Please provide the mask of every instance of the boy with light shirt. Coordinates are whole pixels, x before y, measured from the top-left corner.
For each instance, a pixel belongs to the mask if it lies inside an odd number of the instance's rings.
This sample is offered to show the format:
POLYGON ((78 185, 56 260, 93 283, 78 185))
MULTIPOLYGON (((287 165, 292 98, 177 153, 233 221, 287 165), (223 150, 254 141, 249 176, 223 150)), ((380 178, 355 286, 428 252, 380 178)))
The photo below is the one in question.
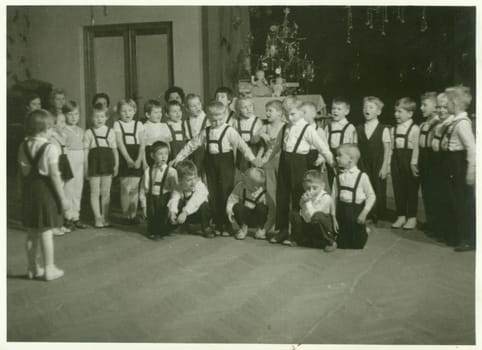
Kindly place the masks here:
MULTIPOLYGON (((353 124, 350 123, 346 118, 350 111, 350 103, 344 98, 338 97, 333 99, 331 111, 332 120, 325 128, 325 136, 328 141, 328 144, 332 153, 335 154, 338 147, 343 144, 348 143, 357 143, 357 139, 356 130, 353 124)), ((333 184, 333 180, 335 175, 332 169, 328 168, 328 179, 330 187, 331 188, 333 184)))
POLYGON ((169 144, 172 140, 171 133, 166 123, 161 122, 162 116, 162 104, 157 100, 148 100, 144 105, 144 112, 147 119, 144 123, 145 152, 145 163, 151 166, 153 162, 153 158, 151 156, 151 146, 154 142, 158 141, 162 141, 169 144))
POLYGON ((367 174, 358 169, 357 163, 360 158, 360 152, 356 144, 343 144, 337 150, 337 163, 342 171, 336 176, 332 191, 332 197, 335 203, 333 207, 334 219, 334 229, 338 231, 337 246, 342 249, 363 249, 367 241, 368 235, 366 225, 366 219, 376 200, 376 195, 371 185, 367 174))
POLYGON ((305 191, 300 200, 300 210, 291 212, 292 237, 293 235, 294 244, 305 245, 312 245, 320 242, 326 252, 335 251, 337 246, 335 232, 333 226, 333 220, 332 209, 333 205, 331 197, 325 190, 325 186, 321 172, 317 170, 309 170, 304 174, 303 187, 305 191))
POLYGON ((174 225, 195 224, 201 224, 202 234, 206 237, 212 237, 213 234, 210 228, 210 213, 208 199, 209 193, 206 187, 198 176, 197 169, 194 163, 189 160, 184 160, 178 164, 177 169, 179 183, 172 193, 171 198, 167 204, 170 222, 174 225))
POLYGON ((226 207, 227 199, 234 186, 235 164, 234 157, 234 153, 238 148, 245 158, 258 167, 260 164, 249 147, 234 128, 225 123, 225 107, 221 102, 213 101, 207 107, 208 117, 211 125, 187 143, 172 162, 173 166, 185 159, 197 149, 203 146, 206 148, 204 162, 208 187, 210 195, 210 199, 214 222, 216 235, 230 236, 231 225, 226 213, 226 207))
POLYGON ((384 219, 386 215, 386 179, 390 169, 391 139, 388 127, 378 122, 378 118, 382 111, 384 104, 378 97, 372 96, 368 96, 363 99, 363 112, 365 119, 365 123, 356 127, 357 135, 357 141, 361 156, 359 161, 360 169, 368 175, 375 192, 377 199, 375 207, 369 215, 376 225, 379 219, 384 219))
MULTIPOLYGON (((186 98, 186 104, 189 116, 184 122, 185 124, 186 135, 188 140, 192 139, 206 128, 209 124, 208 118, 203 110, 200 96, 195 94, 188 94, 186 98)), ((204 178, 205 173, 204 170, 204 154, 205 150, 201 148, 191 154, 191 158, 196 166, 198 172, 200 176, 204 178)))
POLYGON ((233 93, 231 89, 227 87, 220 87, 216 90, 215 95, 215 100, 221 103, 222 103, 225 108, 224 115, 224 122, 229 125, 233 125, 235 121, 235 113, 230 107, 233 101, 233 93))
POLYGON ((269 241, 273 243, 282 243, 287 245, 291 245, 289 230, 289 223, 290 203, 292 210, 299 210, 299 201, 303 192, 302 183, 304 174, 307 170, 308 164, 307 158, 311 146, 315 147, 329 165, 333 166, 333 156, 327 145, 319 135, 314 127, 306 122, 303 117, 303 112, 301 108, 301 102, 297 101, 291 108, 289 115, 289 124, 284 125, 276 140, 268 149, 266 153, 260 161, 264 164, 281 151, 278 175, 277 188, 277 204, 276 227, 281 232, 269 241))
POLYGON ((398 100, 395 106, 395 117, 397 124, 393 129, 392 134, 392 145, 391 170, 396 208, 397 216, 397 220, 392 224, 392 228, 402 228, 408 230, 416 228, 416 219, 418 204, 418 167, 417 169, 419 146, 419 127, 411 120, 416 109, 416 104, 411 98, 405 97, 398 100))
POLYGON ((244 174, 243 179, 237 184, 228 198, 226 211, 229 219, 232 223, 236 222, 240 228, 234 238, 241 240, 245 239, 248 233, 248 227, 252 227, 256 228, 255 238, 260 239, 266 239, 265 231, 264 227, 267 219, 268 209, 265 185, 266 181, 265 175, 263 169, 257 168, 248 168, 244 174))

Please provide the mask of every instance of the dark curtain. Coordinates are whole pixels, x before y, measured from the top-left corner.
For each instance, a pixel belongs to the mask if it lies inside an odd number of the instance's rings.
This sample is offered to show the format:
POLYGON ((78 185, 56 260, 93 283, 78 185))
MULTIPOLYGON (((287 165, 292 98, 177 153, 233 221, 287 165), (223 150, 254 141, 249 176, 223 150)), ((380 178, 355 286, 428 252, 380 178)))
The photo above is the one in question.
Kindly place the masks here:
POLYGON ((229 87, 235 91, 237 87, 239 59, 240 55, 247 49, 247 40, 250 30, 250 23, 248 7, 234 6, 207 6, 202 8, 203 18, 203 31, 204 89, 204 97, 206 102, 213 98, 216 88, 223 86, 229 87))

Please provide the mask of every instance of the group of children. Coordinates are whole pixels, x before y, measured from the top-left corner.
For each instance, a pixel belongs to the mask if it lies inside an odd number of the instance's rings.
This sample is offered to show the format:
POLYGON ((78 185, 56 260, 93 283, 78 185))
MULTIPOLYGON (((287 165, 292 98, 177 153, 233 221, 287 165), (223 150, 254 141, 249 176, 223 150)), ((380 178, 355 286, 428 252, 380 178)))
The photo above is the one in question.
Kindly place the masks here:
POLYGON ((475 142, 470 120, 466 111, 471 101, 470 90, 457 85, 440 94, 426 92, 421 99, 421 108, 425 121, 418 127, 412 120, 417 104, 410 98, 400 98, 395 105, 396 126, 391 129, 378 121, 384 103, 377 97, 365 97, 363 103, 364 123, 356 127, 347 120, 351 104, 344 98, 333 99, 330 122, 323 129, 318 122, 316 105, 288 95, 283 102, 274 99, 266 104, 266 118, 262 120, 254 114, 253 101, 246 96, 236 99, 236 114, 230 107, 234 96, 229 88, 219 88, 213 101, 207 104, 204 112, 200 97, 194 94, 184 95, 182 89, 174 87, 165 92, 166 106, 157 100, 149 100, 144 107, 146 122, 137 121, 137 104, 130 99, 118 101, 115 112, 119 119, 112 122, 108 95, 101 93, 94 97, 90 127, 85 131, 79 127, 79 106, 72 101, 55 102, 52 114, 42 109, 38 96, 28 101, 25 140, 20 147, 18 158, 23 182, 24 224, 30 229, 27 241, 29 278, 43 277, 48 281, 64 275, 53 263, 53 234, 87 227, 79 219, 83 181, 88 178, 90 189, 90 204, 94 217, 94 228, 110 227, 110 189, 114 175, 120 178, 120 202, 125 224, 139 224, 138 203, 147 222, 147 235, 155 241, 184 224, 199 224, 204 237, 231 236, 236 225, 235 239, 246 239, 250 228, 255 229, 254 237, 290 246, 317 246, 330 253, 336 249, 362 249, 368 240, 366 221, 386 220, 386 182, 388 174, 392 175, 397 217, 392 227, 410 230, 416 227, 418 188, 420 182, 425 207, 427 232, 455 247, 456 251, 472 250, 475 245, 473 231, 470 225, 474 210, 475 142), (37 242, 43 246, 44 267, 37 263, 37 242))

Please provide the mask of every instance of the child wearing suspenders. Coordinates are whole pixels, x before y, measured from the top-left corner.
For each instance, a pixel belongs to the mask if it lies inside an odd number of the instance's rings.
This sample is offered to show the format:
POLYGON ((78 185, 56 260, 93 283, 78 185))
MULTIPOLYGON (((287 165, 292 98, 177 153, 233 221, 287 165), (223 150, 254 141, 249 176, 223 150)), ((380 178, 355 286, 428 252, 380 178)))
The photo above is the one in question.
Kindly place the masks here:
MULTIPOLYGON (((200 96, 195 94, 189 94, 186 98, 187 109, 190 114, 188 118, 184 121, 185 125, 186 133, 187 140, 190 140, 200 133, 203 132, 208 125, 208 118, 205 113, 202 109, 202 105, 200 96)), ((204 156, 205 150, 202 146, 191 154, 191 158, 196 166, 198 174, 201 178, 205 178, 204 163, 204 156)))
POLYGON ((161 141, 156 141, 151 147, 151 157, 153 160, 153 165, 145 169, 141 189, 143 193, 141 196, 142 200, 145 198, 146 202, 142 204, 144 215, 147 219, 148 226, 147 231, 148 237, 153 240, 158 240, 169 233, 173 228, 168 219, 168 209, 167 205, 172 192, 177 185, 177 174, 176 170, 168 165, 169 150, 169 146, 165 143, 161 141))
POLYGON ((120 119, 114 123, 114 130, 116 134, 117 145, 119 152, 119 167, 120 189, 121 208, 127 224, 139 224, 137 214, 139 198, 139 187, 140 179, 143 173, 145 153, 144 127, 142 123, 134 119, 137 110, 137 106, 133 100, 120 100, 117 109, 120 115, 120 119))
POLYGON ((204 161, 208 187, 210 195, 210 200, 215 227, 214 234, 209 233, 207 237, 214 237, 214 235, 230 236, 231 225, 226 213, 226 207, 227 199, 234 186, 235 165, 234 160, 234 150, 239 149, 247 160, 251 162, 255 160, 255 156, 249 147, 243 140, 236 130, 224 122, 224 116, 225 108, 223 104, 215 101, 208 105, 207 110, 211 125, 187 143, 172 162, 173 166, 185 159, 197 149, 204 145, 206 148, 204 161))
POLYGON ((240 229, 235 236, 236 239, 241 240, 245 239, 248 233, 248 227, 256 228, 255 238, 260 239, 266 238, 264 227, 267 219, 268 209, 265 185, 266 181, 264 170, 259 168, 250 168, 244 172, 243 179, 234 188, 227 201, 227 212, 229 220, 233 223, 236 222, 240 229))
POLYGON ((428 92, 421 96, 421 109, 423 117, 427 119, 420 126, 419 149, 419 156, 418 167, 420 174, 420 182, 425 212, 426 221, 425 230, 430 236, 434 236, 435 214, 434 209, 436 205, 435 200, 436 193, 438 189, 435 185, 437 173, 436 168, 440 165, 435 162, 434 153, 432 147, 432 141, 434 134, 434 130, 439 121, 436 113, 436 93, 432 92, 428 92))
MULTIPOLYGON (((262 129, 262 124, 258 117, 253 114, 253 103, 251 99, 242 97, 237 100, 237 107, 239 114, 239 118, 235 121, 236 128, 241 137, 249 146, 254 154, 257 155, 260 147, 260 140, 259 136, 262 129)), ((236 164, 239 171, 244 172, 251 166, 242 156, 242 155, 238 150, 236 157, 236 164)))
POLYGON ((329 150, 328 146, 319 135, 313 126, 309 125, 304 119, 300 101, 295 101, 289 113, 290 125, 284 125, 276 140, 270 147, 260 162, 264 164, 281 149, 277 183, 277 198, 276 227, 280 232, 269 241, 272 243, 282 243, 286 245, 291 245, 289 229, 290 204, 292 210, 299 211, 299 203, 303 190, 302 183, 304 175, 308 168, 308 154, 311 146, 315 147, 318 151, 325 159, 329 166, 333 166, 333 156, 329 150))
POLYGON ((398 123, 393 129, 393 148, 391 160, 391 170, 396 208, 397 220, 392 224, 392 228, 402 228, 408 230, 416 228, 416 220, 418 204, 418 170, 416 166, 418 162, 419 127, 412 120, 413 114, 416 109, 416 104, 411 98, 400 98, 395 105, 395 117, 398 123))
POLYGON ((92 119, 92 127, 86 131, 84 139, 84 176, 88 179, 90 187, 90 202, 95 221, 94 226, 98 228, 106 227, 110 226, 109 216, 110 200, 110 193, 112 181, 112 177, 117 175, 119 161, 115 135, 114 131, 105 125, 107 120, 107 110, 103 109, 94 109, 92 119))
POLYGON ((341 173, 336 176, 333 187, 332 196, 335 200, 337 204, 333 207, 335 214, 335 228, 338 232, 337 243, 338 248, 345 249, 363 249, 367 241, 368 236, 365 223, 367 216, 374 204, 376 199, 375 193, 370 183, 368 175, 358 169, 357 164, 360 157, 360 152, 358 148, 355 144, 342 144, 337 151, 337 164, 342 169, 341 173))
POLYGON ((474 191, 475 177, 475 139, 472 128, 472 123, 466 111, 471 102, 472 97, 469 88, 462 86, 457 86, 445 89, 449 102, 449 112, 455 115, 452 122, 449 126, 446 133, 448 154, 447 155, 449 185, 448 190, 451 211, 455 229, 454 234, 454 240, 456 244, 455 251, 460 252, 470 251, 475 249, 475 195, 474 191))
POLYGON ((166 107, 167 114, 168 118, 167 125, 170 131, 172 140, 170 143, 170 159, 174 159, 187 142, 188 140, 185 123, 182 120, 182 106, 179 102, 175 101, 169 101, 166 107))

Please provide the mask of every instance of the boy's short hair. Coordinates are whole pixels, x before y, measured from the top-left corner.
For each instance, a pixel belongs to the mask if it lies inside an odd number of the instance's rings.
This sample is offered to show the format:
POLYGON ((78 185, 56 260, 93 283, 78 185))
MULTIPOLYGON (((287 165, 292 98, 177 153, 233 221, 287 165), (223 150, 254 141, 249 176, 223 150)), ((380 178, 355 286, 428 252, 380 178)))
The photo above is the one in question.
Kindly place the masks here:
POLYGON ((197 173, 197 168, 194 162, 190 160, 185 160, 180 162, 179 162, 176 168, 178 175, 178 176, 180 180, 189 176, 197 176, 198 172, 197 173))
POLYGON ((347 143, 343 144, 338 147, 338 152, 347 154, 353 162, 355 164, 357 164, 359 159, 360 159, 360 151, 356 143, 347 143))
POLYGON ((165 102, 168 102, 170 94, 173 93, 177 93, 181 98, 182 102, 184 102, 185 96, 184 90, 180 87, 176 86, 171 86, 166 90, 164 94, 164 98, 165 102))
POLYGON ((408 97, 402 97, 396 101, 395 107, 397 108, 401 108, 409 112, 413 112, 412 113, 416 111, 417 105, 415 101, 412 98, 408 97))
POLYGON ((344 104, 349 110, 350 106, 350 103, 347 98, 340 96, 336 96, 338 97, 333 98, 332 102, 332 106, 334 104, 344 104))
POLYGON ((302 102, 301 108, 302 107, 308 107, 313 110, 314 110, 316 114, 318 111, 317 105, 314 103, 310 101, 305 101, 307 102, 302 102))
POLYGON ((151 146, 151 150, 150 148, 151 155, 154 155, 158 150, 162 149, 166 149, 170 150, 169 146, 170 145, 165 142, 161 141, 155 141, 151 146))
POLYGON ((233 90, 228 87, 223 86, 218 88, 217 88, 215 92, 215 96, 219 93, 224 93, 226 94, 229 101, 232 101, 233 97, 233 90))
POLYGON ((277 100, 270 100, 272 101, 268 101, 265 105, 266 110, 267 108, 271 107, 279 111, 280 111, 284 112, 283 105, 281 101, 277 100))
POLYGON ((236 101, 236 108, 240 108, 239 107, 241 103, 246 101, 251 103, 252 106, 253 104, 253 102, 251 97, 243 96, 242 97, 238 97, 236 101))
POLYGON ((435 102, 436 102, 437 96, 437 92, 429 91, 431 92, 426 92, 422 94, 420 99, 421 101, 422 102, 426 100, 431 100, 435 102))
POLYGON ((62 112, 64 115, 77 109, 78 109, 78 104, 74 101, 68 101, 63 105, 62 110, 62 112))
POLYGON ((436 98, 437 98, 437 103, 441 100, 443 100, 448 101, 448 97, 446 93, 444 92, 440 93, 439 93, 436 98))
POLYGON ((149 99, 144 105, 144 113, 150 114, 154 108, 162 108, 162 106, 161 102, 155 99, 149 99))
POLYGON ((460 106, 464 109, 467 109, 470 104, 472 100, 472 96, 470 88, 462 85, 456 85, 458 86, 454 86, 446 88, 445 91, 449 100, 453 101, 455 105, 460 106))
POLYGON ((127 105, 131 106, 135 110, 137 111, 137 106, 136 102, 132 99, 121 99, 117 104, 117 113, 120 113, 122 106, 127 105))
POLYGON ((321 185, 324 185, 323 175, 322 175, 321 171, 312 169, 305 172, 305 173, 303 177, 303 183, 317 183, 321 185))
POLYGON ((378 107, 380 111, 383 109, 384 105, 383 101, 379 98, 375 96, 367 96, 363 98, 363 104, 364 104, 368 102, 374 103, 378 107))
POLYGON ((202 102, 200 95, 192 93, 190 93, 186 96, 185 100, 186 104, 190 101, 194 99, 199 99, 200 102, 202 102))
POLYGON ((107 107, 111 106, 110 105, 110 100, 109 96, 105 93, 104 92, 100 92, 95 94, 92 100, 92 105, 94 106, 99 98, 103 98, 105 99, 107 103, 107 107))
POLYGON ((209 113, 215 113, 219 114, 224 113, 225 109, 225 107, 221 102, 214 100, 212 101, 211 101, 207 104, 206 109, 209 113))
POLYGON ((27 136, 34 136, 42 132, 44 132, 50 127, 52 116, 47 110, 43 109, 37 109, 39 110, 34 110, 28 113, 25 122, 25 132, 27 136))
POLYGON ((288 112, 293 109, 295 109, 300 110, 303 105, 303 102, 299 100, 295 100, 291 105, 287 106, 288 108, 288 112))
POLYGON ((166 108, 167 113, 169 113, 170 109, 174 106, 178 106, 182 111, 182 107, 181 103, 175 100, 170 100, 172 101, 168 101, 165 108, 166 108))
POLYGON ((245 176, 251 180, 252 180, 261 185, 265 183, 266 179, 266 177, 264 169, 256 167, 250 167, 252 168, 248 168, 245 172, 245 176))

